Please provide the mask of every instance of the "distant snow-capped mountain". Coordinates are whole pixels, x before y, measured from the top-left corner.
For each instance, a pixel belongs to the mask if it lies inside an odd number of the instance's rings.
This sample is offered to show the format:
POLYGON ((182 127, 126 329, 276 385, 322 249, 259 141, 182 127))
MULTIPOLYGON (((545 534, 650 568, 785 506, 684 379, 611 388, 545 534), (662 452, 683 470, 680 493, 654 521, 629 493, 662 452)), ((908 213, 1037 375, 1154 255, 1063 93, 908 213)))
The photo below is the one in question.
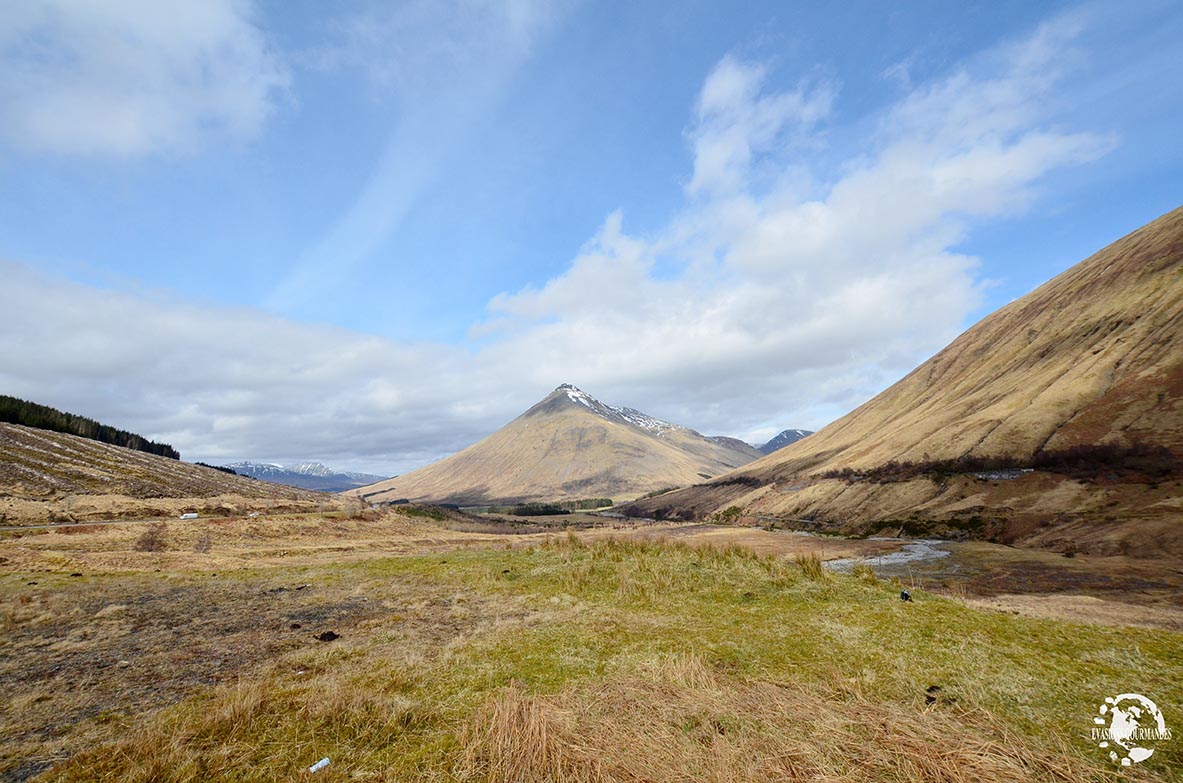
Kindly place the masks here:
POLYGON ((245 461, 231 464, 227 466, 239 474, 270 482, 327 492, 337 492, 355 488, 387 479, 388 477, 361 473, 336 471, 316 462, 304 462, 287 466, 270 463, 256 463, 245 461))
POLYGON ((813 432, 800 429, 788 429, 781 432, 762 446, 756 447, 760 452, 765 455, 769 454, 796 442, 809 435, 813 434, 813 432))
POLYGON ((337 471, 332 471, 321 463, 315 462, 304 462, 294 465, 286 466, 286 470, 303 475, 312 476, 326 476, 333 475, 337 471))

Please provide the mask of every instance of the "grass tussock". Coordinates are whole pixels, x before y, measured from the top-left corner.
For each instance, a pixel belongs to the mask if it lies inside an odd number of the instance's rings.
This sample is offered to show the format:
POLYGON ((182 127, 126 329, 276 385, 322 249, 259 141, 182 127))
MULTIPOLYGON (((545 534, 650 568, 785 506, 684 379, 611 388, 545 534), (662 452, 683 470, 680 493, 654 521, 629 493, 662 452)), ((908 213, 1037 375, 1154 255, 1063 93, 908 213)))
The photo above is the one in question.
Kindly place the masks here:
POLYGON ((865 563, 856 563, 851 571, 851 576, 867 584, 875 585, 878 581, 878 578, 873 568, 869 565, 865 563))
POLYGON ((54 779, 66 781, 117 780, 132 783, 208 780, 265 780, 298 774, 331 747, 338 758, 364 757, 398 742, 399 737, 430 720, 430 714, 414 701, 357 677, 331 675, 310 681, 306 686, 277 687, 275 681, 241 681, 221 687, 184 710, 167 712, 137 726, 98 752, 83 755, 54 779))
POLYGON ((1033 745, 1016 736, 998 742, 998 726, 983 713, 943 709, 918 712, 816 687, 780 683, 735 681, 692 657, 664 659, 635 674, 570 688, 551 695, 531 695, 514 683, 488 699, 469 719, 460 738, 465 751, 457 776, 462 780, 532 783, 608 783, 618 781, 697 780, 742 783, 761 781, 991 783, 1022 781, 1081 781, 1096 777, 1060 750, 1033 745))
POLYGON ((801 572, 806 578, 817 581, 822 581, 826 578, 827 574, 821 559, 817 553, 812 552, 795 555, 794 560, 801 572))

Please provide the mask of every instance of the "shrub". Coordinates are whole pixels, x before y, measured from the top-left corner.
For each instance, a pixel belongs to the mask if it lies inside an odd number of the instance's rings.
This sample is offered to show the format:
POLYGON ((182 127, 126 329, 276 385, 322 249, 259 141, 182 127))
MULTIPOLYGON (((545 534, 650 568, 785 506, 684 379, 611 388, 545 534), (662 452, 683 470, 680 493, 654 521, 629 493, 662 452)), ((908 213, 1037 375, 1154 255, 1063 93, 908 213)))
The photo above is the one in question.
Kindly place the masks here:
POLYGON ((736 522, 743 513, 743 509, 738 506, 733 505, 725 509, 717 514, 717 520, 725 524, 732 524, 736 522))
POLYGON ((162 522, 149 525, 137 540, 133 546, 135 551, 147 552, 158 552, 167 550, 167 543, 164 536, 166 529, 166 525, 162 522))
POLYGON ((559 504, 553 503, 528 503, 512 507, 508 513, 518 516, 538 516, 565 515, 571 513, 568 509, 559 504))
POLYGON ((418 517, 424 517, 439 521, 447 519, 448 515, 445 510, 437 506, 429 506, 401 505, 398 509, 399 513, 405 516, 418 517))

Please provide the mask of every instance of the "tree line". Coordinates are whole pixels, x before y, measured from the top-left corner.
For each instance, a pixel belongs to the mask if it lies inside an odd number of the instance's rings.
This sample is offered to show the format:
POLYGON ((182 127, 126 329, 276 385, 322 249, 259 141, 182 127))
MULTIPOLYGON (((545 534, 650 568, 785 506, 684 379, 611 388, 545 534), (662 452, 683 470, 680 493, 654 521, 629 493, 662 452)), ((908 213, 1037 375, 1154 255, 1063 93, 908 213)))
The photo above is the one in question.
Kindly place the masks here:
POLYGON ((60 411, 53 408, 5 395, 0 395, 0 422, 10 423, 69 434, 173 459, 180 459, 179 452, 170 445, 148 440, 139 435, 102 424, 92 419, 60 411))
MULTIPOLYGON (((227 474, 236 476, 241 475, 236 471, 230 467, 220 466, 199 461, 194 463, 199 466, 210 468, 227 474)), ((254 479, 254 477, 248 475, 244 478, 254 479)))
POLYGON ((502 507, 491 507, 487 509, 489 513, 499 513, 520 516, 541 516, 564 515, 581 510, 590 510, 609 507, 613 506, 613 500, 609 498, 586 498, 582 499, 547 502, 534 502, 502 507))

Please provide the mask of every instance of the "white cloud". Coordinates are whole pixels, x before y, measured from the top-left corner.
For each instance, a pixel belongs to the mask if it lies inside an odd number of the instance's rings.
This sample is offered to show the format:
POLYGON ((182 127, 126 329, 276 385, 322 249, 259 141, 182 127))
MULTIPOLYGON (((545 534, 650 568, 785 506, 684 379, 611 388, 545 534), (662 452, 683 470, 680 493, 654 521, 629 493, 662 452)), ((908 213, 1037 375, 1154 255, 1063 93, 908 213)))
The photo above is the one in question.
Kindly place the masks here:
POLYGON ((739 189, 755 157, 773 150, 788 151, 794 140, 790 132, 804 133, 830 112, 837 86, 827 83, 810 84, 804 81, 794 92, 761 95, 760 91, 766 76, 764 65, 741 62, 728 55, 719 63, 707 78, 698 98, 697 123, 691 134, 695 155, 694 175, 687 188, 688 193, 695 195, 709 192, 716 195, 739 189))
POLYGON ((409 0, 401 3, 371 2, 333 22, 331 40, 307 54, 306 63, 321 70, 361 72, 370 83, 377 97, 401 101, 435 97, 441 92, 454 92, 474 85, 456 83, 457 75, 479 83, 501 81, 507 68, 515 67, 561 19, 570 7, 570 0, 551 2, 543 0, 409 0))
POLYGON ((246 311, 215 310, 100 291, 44 279, 20 266, 5 267, 0 306, 14 337, 0 343, 0 387, 172 441, 191 459, 316 459, 344 467, 401 471, 456 450, 499 427, 560 382, 574 382, 612 403, 628 405, 708 432, 753 437, 788 427, 814 428, 861 402, 953 337, 981 299, 974 260, 955 249, 976 221, 1022 209, 1042 175, 1104 154, 1112 139, 1056 128, 1043 109, 1071 30, 1051 25, 936 82, 918 85, 880 117, 874 137, 846 153, 826 146, 836 87, 808 80, 785 92, 770 90, 765 66, 727 58, 706 79, 687 138, 696 157, 685 206, 661 229, 646 237, 629 234, 623 214, 614 212, 561 276, 490 301, 488 323, 474 326, 479 346, 410 345, 246 311))
POLYGON ((38 152, 126 157, 193 151, 224 140, 247 140, 257 135, 273 110, 275 93, 287 85, 285 68, 254 23, 249 3, 239 0, 198 0, 163 3, 150 0, 107 0, 103 2, 73 2, 69 0, 42 0, 28 3, 5 3, 0 10, 0 135, 16 147, 38 152))
POLYGON ((454 408, 470 395, 486 398, 480 380, 460 376, 461 352, 439 346, 398 345, 388 340, 329 327, 299 324, 255 311, 204 307, 92 288, 46 277, 21 265, 0 263, 0 308, 6 315, 6 337, 0 343, 0 390, 140 431, 178 446, 186 459, 225 460, 253 458, 292 462, 308 458, 371 469, 401 469, 465 446, 485 431, 489 410, 454 408))

